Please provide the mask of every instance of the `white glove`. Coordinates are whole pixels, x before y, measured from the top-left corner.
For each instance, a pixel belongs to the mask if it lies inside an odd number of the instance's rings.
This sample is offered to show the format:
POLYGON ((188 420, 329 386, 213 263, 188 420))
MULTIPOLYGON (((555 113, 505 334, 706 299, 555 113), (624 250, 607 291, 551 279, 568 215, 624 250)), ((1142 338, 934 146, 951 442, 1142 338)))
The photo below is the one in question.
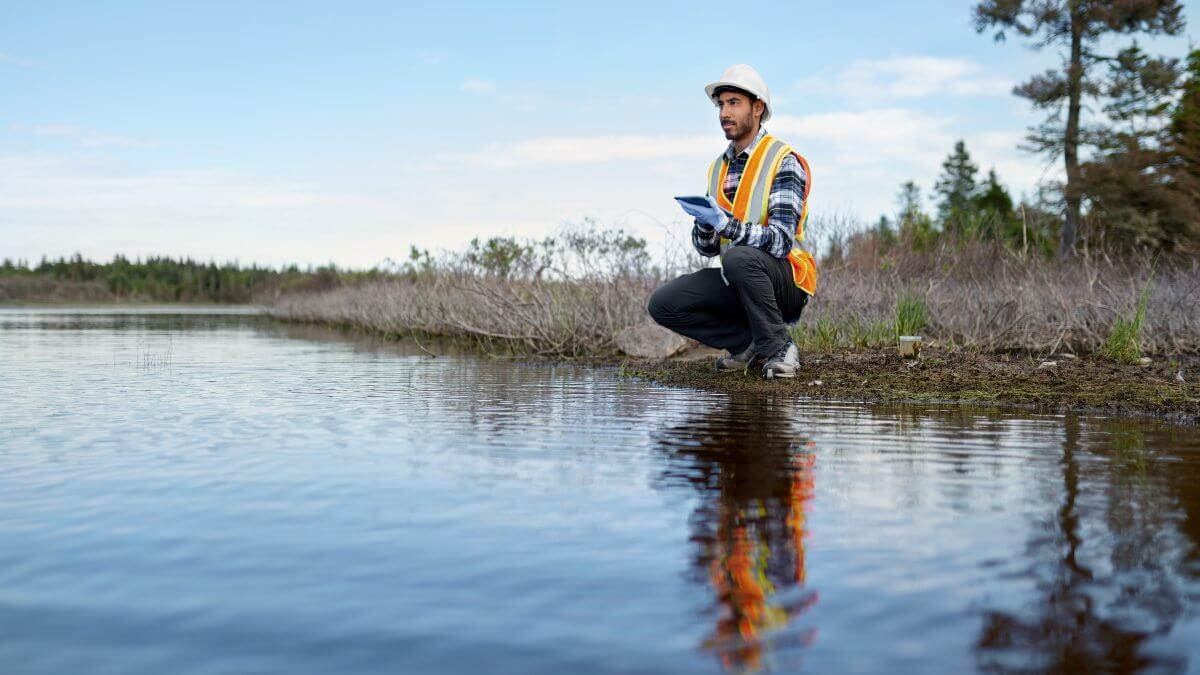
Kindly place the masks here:
POLYGON ((721 209, 713 197, 708 197, 708 207, 699 206, 680 201, 683 210, 694 217, 700 226, 719 231, 723 230, 728 223, 729 218, 725 211, 721 209))

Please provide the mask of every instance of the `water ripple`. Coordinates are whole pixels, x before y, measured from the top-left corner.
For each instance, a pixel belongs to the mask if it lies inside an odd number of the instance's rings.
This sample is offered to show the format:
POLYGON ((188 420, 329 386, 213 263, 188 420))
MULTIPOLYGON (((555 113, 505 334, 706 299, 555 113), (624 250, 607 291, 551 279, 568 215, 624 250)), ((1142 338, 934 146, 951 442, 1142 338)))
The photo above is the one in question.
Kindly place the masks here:
POLYGON ((1182 671, 1199 663, 1200 533, 1200 443, 1194 433, 1160 425, 1054 415, 1017 415, 949 406, 919 408, 756 400, 653 386, 602 370, 520 365, 450 354, 432 360, 411 346, 270 323, 254 314, 0 310, 0 659, 6 673, 95 672, 512 672, 899 671, 1182 671))

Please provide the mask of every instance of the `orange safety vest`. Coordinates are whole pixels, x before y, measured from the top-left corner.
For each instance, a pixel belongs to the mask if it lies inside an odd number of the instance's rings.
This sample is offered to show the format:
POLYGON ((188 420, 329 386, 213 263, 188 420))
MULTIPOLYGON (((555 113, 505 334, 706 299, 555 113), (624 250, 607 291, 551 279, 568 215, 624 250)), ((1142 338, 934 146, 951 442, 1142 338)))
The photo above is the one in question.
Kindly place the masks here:
MULTIPOLYGON (((756 223, 765 227, 768 220, 768 204, 771 185, 785 157, 791 153, 799 162, 806 176, 802 211, 799 217, 788 258, 791 265, 795 284, 810 296, 816 293, 817 269, 813 256, 800 247, 804 237, 804 230, 808 216, 808 199, 812 183, 812 173, 806 160, 785 143, 767 134, 758 142, 745 166, 732 203, 726 198, 723 187, 729 165, 723 152, 709 167, 708 195, 714 197, 718 204, 743 223, 756 223)), ((730 240, 721 237, 720 248, 722 257, 731 244, 730 240)))

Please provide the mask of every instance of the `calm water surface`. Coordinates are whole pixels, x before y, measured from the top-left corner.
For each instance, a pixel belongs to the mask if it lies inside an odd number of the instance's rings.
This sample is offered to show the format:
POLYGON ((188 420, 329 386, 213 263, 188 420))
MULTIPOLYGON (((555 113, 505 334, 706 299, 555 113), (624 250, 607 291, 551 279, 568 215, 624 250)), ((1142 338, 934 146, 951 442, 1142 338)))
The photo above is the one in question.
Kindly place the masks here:
POLYGON ((1197 430, 1091 418, 1021 415, 957 408, 908 408, 745 400, 624 380, 606 371, 517 365, 462 356, 430 358, 414 348, 361 341, 241 315, 0 310, 0 673, 23 673, 796 672, 1200 672, 1200 443, 1197 430))

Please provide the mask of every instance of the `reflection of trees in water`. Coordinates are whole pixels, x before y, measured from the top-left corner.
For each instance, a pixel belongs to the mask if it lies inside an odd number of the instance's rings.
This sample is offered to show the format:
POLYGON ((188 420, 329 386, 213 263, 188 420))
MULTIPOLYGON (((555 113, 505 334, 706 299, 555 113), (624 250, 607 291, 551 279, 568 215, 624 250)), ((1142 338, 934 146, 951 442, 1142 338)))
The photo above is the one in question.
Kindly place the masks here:
POLYGON ((727 668, 754 671, 762 667, 768 650, 812 641, 814 631, 797 631, 792 622, 816 601, 816 593, 805 593, 805 507, 812 494, 815 456, 809 451, 812 444, 794 435, 783 409, 759 405, 708 412, 662 431, 657 445, 670 456, 663 476, 665 484, 688 484, 700 492, 700 502, 691 518, 691 538, 694 545, 693 570, 698 580, 708 584, 714 595, 715 626, 702 645, 715 652, 727 668))
MULTIPOLYGON (((1077 418, 1067 417, 1062 453, 1060 502, 1052 516, 1028 544, 1026 554, 1039 596, 1023 612, 985 611, 984 625, 976 647, 981 669, 994 672, 1133 672, 1149 668, 1170 672, 1186 669, 1187 656, 1152 653, 1145 646, 1155 637, 1166 635, 1183 615, 1187 596, 1196 592, 1194 572, 1188 573, 1187 562, 1194 554, 1197 542, 1177 524, 1188 521, 1188 510, 1171 465, 1148 461, 1143 435, 1111 423, 1089 444, 1077 418)), ((1184 491, 1193 502, 1200 486, 1193 482, 1184 491)), ((1188 462, 1185 474, 1195 477, 1195 462, 1188 462)))

